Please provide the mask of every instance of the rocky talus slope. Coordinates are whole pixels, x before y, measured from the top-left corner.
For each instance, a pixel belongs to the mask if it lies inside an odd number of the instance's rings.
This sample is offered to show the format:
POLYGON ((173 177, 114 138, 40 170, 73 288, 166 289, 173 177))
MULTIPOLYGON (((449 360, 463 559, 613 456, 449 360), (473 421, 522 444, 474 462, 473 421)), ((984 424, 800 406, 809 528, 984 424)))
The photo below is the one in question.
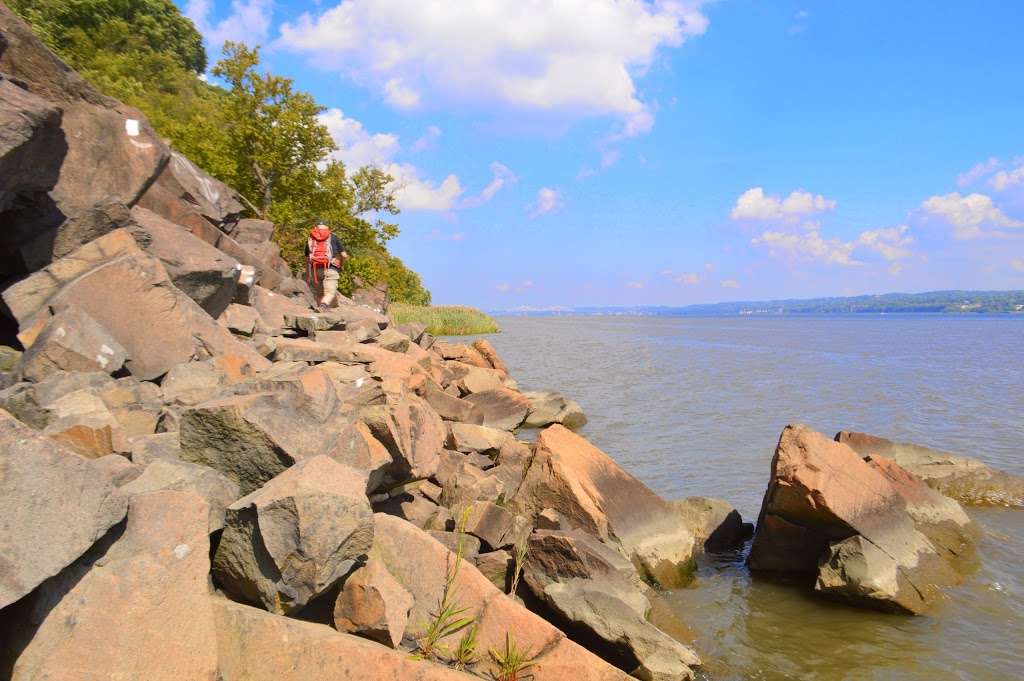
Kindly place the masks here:
MULTIPOLYGON (((542 681, 691 678, 700 661, 693 649, 667 632, 685 631, 660 600, 657 590, 685 585, 701 551, 735 550, 751 532, 728 503, 709 499, 663 500, 575 431, 587 421, 576 403, 557 392, 522 392, 487 340, 467 344, 439 341, 414 325, 394 325, 384 309, 344 299, 327 313, 314 313, 308 288, 289 271, 272 241, 273 224, 243 217, 242 198, 166 146, 140 113, 97 93, 47 49, 0 3, 0 252, 3 317, 25 351, 4 354, 10 369, 0 372, 0 677, 18 679, 96 679, 248 681, 498 678, 542 681), (533 443, 520 439, 526 427, 541 429, 533 443)), ((959 580, 958 560, 969 552, 973 529, 960 507, 893 463, 793 426, 782 434, 750 559, 751 568, 806 574, 822 594, 886 609, 920 613, 941 586, 959 580)))

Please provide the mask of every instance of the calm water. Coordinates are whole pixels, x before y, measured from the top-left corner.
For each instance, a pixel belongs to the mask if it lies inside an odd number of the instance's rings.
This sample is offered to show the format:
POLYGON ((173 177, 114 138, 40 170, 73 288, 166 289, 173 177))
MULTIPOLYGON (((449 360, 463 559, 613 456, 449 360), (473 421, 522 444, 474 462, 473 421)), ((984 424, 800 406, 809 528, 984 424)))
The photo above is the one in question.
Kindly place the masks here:
MULTIPOLYGON (((503 333, 489 337, 525 389, 558 388, 578 401, 591 420, 583 433, 639 478, 667 498, 701 495, 726 498, 748 519, 756 519, 778 435, 786 423, 800 421, 831 435, 839 429, 856 429, 970 455, 1017 474, 1024 473, 1024 319, 911 316, 864 317, 732 318, 679 319, 634 317, 500 318, 503 333)), ((915 618, 882 615, 820 602, 789 588, 750 578, 739 555, 702 564, 695 586, 667 595, 687 623, 701 633, 695 642, 714 679, 1024 680, 1024 510, 977 509, 969 511, 986 529, 979 569, 930 616, 915 618)))

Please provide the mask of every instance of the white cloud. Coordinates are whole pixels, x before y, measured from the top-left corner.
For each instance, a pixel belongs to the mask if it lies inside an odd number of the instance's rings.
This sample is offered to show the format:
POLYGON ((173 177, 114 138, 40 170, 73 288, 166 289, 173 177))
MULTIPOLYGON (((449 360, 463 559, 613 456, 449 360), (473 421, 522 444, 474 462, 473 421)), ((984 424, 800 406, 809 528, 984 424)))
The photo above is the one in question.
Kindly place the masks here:
POLYGON ((446 211, 455 209, 458 201, 464 190, 457 176, 450 173, 440 183, 423 177, 421 170, 412 164, 395 162, 395 157, 402 151, 398 137, 393 134, 370 134, 359 121, 346 117, 340 109, 332 108, 321 114, 318 118, 328 129, 338 149, 331 155, 353 169, 365 166, 378 167, 393 177, 396 201, 401 209, 412 211, 446 211))
POLYGON ((1019 272, 1024 272, 1024 259, 1020 258, 1016 258, 1010 261, 1011 268, 1019 272))
POLYGON ((384 91, 386 101, 393 106, 400 109, 411 109, 419 106, 421 99, 420 92, 406 86, 401 79, 396 77, 389 80, 384 84, 384 91))
POLYGON ((436 147, 442 133, 441 129, 435 125, 429 125, 426 129, 421 137, 414 142, 410 149, 411 152, 416 153, 432 149, 436 147))
POLYGON ((1012 186, 1024 184, 1024 164, 1010 170, 1000 170, 990 179, 989 184, 997 191, 1001 192, 1012 186))
POLYGON ((516 183, 518 180, 517 176, 507 167, 499 162, 495 161, 490 164, 490 169, 492 173, 492 178, 488 185, 484 188, 478 196, 469 198, 463 202, 462 207, 467 208, 477 207, 485 204, 491 200, 497 193, 507 185, 516 183))
POLYGON ((644 283, 637 281, 627 281, 624 285, 626 288, 639 290, 644 288, 644 283))
POLYGON ((725 288, 736 289, 740 288, 739 282, 734 279, 721 280, 720 285, 725 288))
POLYGON ((837 201, 826 198, 822 195, 814 195, 801 190, 795 190, 783 199, 778 195, 766 195, 762 187, 753 187, 740 195, 730 213, 730 217, 734 220, 781 221, 793 222, 808 215, 833 210, 837 201))
POLYGON ((957 176, 957 184, 961 187, 966 187, 989 175, 1003 164, 997 157, 989 157, 986 161, 980 162, 971 167, 968 171, 962 173, 957 176))
POLYGON ((908 258, 912 256, 909 246, 914 242, 914 238, 907 234, 909 228, 905 225, 894 227, 862 232, 854 244, 876 251, 887 261, 893 261, 908 258))
POLYGON ((532 280, 527 279, 522 281, 517 287, 507 282, 500 283, 495 286, 496 290, 503 293, 512 292, 516 292, 521 293, 533 288, 535 285, 532 280))
POLYGON ((947 221, 953 229, 953 235, 955 239, 963 240, 987 237, 1004 237, 1009 235, 994 228, 1024 228, 1024 221, 1016 220, 1009 217, 993 204, 991 197, 977 193, 963 196, 956 192, 941 196, 932 196, 920 204, 923 210, 947 221))
POLYGON ((231 4, 231 14, 219 22, 211 23, 210 16, 213 10, 213 0, 189 0, 185 9, 185 15, 192 20, 206 41, 218 51, 227 40, 254 45, 265 42, 268 37, 272 14, 273 0, 233 0, 231 4))
POLYGON ((343 0, 320 14, 304 14, 293 22, 282 24, 278 45, 307 54, 320 66, 343 72, 380 89, 391 103, 403 109, 420 103, 460 101, 486 108, 510 107, 576 116, 613 115, 622 120, 621 136, 641 135, 654 124, 650 106, 639 98, 634 80, 652 64, 659 48, 680 46, 688 37, 704 34, 709 20, 699 11, 703 0, 493 0, 486 2, 452 2, 448 0, 343 0))
POLYGON ((549 213, 560 207, 563 202, 563 198, 562 194, 559 190, 548 187, 542 187, 538 192, 536 200, 527 207, 529 217, 533 219, 541 215, 549 213))
POLYGON ((663 270, 661 274, 678 284, 685 285, 695 285, 700 283, 701 279, 699 274, 688 272, 676 272, 670 269, 663 270))
POLYGON ((751 240, 752 245, 765 245, 773 256, 784 255, 800 259, 816 261, 831 265, 854 266, 864 264, 852 258, 855 244, 851 242, 844 242, 835 238, 825 240, 816 229, 801 233, 774 231, 767 231, 751 240))

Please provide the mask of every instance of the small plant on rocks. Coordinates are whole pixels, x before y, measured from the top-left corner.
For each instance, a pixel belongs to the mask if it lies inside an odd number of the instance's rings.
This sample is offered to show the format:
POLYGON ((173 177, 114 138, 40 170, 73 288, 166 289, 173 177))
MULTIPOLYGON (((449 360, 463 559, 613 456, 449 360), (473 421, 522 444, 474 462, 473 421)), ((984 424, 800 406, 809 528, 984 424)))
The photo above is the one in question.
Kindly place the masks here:
POLYGON ((536 659, 528 649, 520 649, 507 631, 504 649, 490 649, 490 655, 494 663, 493 675, 496 681, 526 681, 532 678, 532 675, 524 672, 535 664, 536 659))

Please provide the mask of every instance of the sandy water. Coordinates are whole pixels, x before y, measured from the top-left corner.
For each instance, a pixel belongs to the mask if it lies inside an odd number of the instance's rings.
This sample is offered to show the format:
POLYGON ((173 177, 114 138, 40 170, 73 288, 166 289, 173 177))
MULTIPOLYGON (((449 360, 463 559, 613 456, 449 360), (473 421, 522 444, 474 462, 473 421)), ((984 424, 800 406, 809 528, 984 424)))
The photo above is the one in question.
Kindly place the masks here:
MULTIPOLYGON (((623 466, 665 497, 716 496, 731 501, 747 519, 756 519, 777 437, 785 423, 800 421, 831 435, 839 429, 861 430, 969 455, 1021 475, 1024 470, 1024 318, 907 316, 744 318, 565 317, 499 319, 503 332, 489 337, 524 389, 556 388, 576 399, 591 419, 583 433, 623 466)), ((713 679, 1024 680, 1024 510, 972 509, 969 513, 985 527, 978 570, 931 615, 916 618, 878 614, 821 602, 795 589, 749 576, 740 553, 703 562, 694 586, 666 595, 683 619, 699 633, 695 642, 713 679)))

